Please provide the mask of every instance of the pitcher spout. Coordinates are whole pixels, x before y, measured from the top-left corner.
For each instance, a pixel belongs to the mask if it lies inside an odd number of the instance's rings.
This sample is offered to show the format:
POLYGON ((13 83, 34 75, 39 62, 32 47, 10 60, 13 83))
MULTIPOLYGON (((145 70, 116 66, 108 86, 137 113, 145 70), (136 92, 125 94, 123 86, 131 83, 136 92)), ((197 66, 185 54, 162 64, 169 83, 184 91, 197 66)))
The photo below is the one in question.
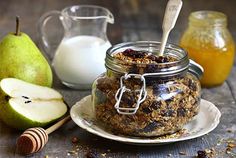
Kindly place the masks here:
POLYGON ((113 24, 114 24, 114 18, 113 14, 108 10, 109 9, 103 8, 107 10, 107 15, 108 13, 106 20, 107 18, 107 22, 113 24))

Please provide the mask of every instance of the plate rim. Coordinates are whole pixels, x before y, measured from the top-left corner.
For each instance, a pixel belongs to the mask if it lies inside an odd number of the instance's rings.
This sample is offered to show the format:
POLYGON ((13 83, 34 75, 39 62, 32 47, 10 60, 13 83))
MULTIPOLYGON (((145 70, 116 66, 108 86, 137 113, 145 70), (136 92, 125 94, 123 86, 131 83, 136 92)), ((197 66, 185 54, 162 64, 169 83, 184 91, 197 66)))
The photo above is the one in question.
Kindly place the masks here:
MULTIPOLYGON (((116 135, 108 132, 104 130, 105 133, 102 133, 90 127, 90 126, 80 122, 76 120, 76 117, 80 117, 78 116, 79 115, 75 116, 76 111, 74 110, 79 107, 79 105, 86 101, 87 99, 91 98, 91 95, 89 95, 82 98, 82 99, 78 101, 71 107, 70 112, 71 117, 74 123, 80 127, 88 132, 93 134, 107 139, 116 141, 124 143, 140 145, 155 144, 162 144, 171 143, 188 140, 200 137, 212 131, 217 127, 220 122, 221 114, 220 110, 212 103, 211 102, 204 99, 201 99, 201 103, 199 104, 202 104, 202 102, 206 102, 209 108, 210 106, 216 114, 213 122, 207 129, 199 132, 195 132, 198 134, 194 134, 186 137, 177 138, 161 139, 149 139, 148 137, 144 139, 139 139, 139 137, 130 138, 123 136, 116 135)), ((81 117, 81 122, 83 118, 81 117)))

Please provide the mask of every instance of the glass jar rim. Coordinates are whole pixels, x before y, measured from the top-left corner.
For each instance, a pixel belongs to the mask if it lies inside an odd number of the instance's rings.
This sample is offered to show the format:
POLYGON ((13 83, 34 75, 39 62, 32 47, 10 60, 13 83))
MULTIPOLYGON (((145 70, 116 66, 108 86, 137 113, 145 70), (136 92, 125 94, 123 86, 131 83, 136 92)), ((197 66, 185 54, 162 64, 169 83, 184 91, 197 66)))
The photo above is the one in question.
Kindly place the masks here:
POLYGON ((227 17, 224 13, 216 11, 204 10, 200 10, 202 11, 196 11, 191 13, 189 17, 189 21, 192 23, 200 25, 210 25, 219 26, 223 26, 227 24, 227 17))
MULTIPOLYGON (((146 52, 151 53, 157 52, 160 48, 161 42, 153 41, 138 41, 134 42, 126 42, 114 45, 107 50, 106 55, 105 62, 105 66, 109 69, 115 71, 119 73, 126 73, 128 72, 124 72, 124 67, 127 63, 122 60, 114 58, 113 55, 114 54, 121 52, 127 49, 141 50, 146 52)), ((165 74, 165 72, 168 72, 168 74, 174 74, 187 70, 189 65, 189 60, 187 52, 182 48, 181 47, 174 44, 167 43, 165 51, 165 54, 177 57, 178 60, 170 62, 164 63, 150 63, 148 64, 144 63, 128 62, 128 64, 148 65, 154 65, 162 67, 158 72, 165 74)))

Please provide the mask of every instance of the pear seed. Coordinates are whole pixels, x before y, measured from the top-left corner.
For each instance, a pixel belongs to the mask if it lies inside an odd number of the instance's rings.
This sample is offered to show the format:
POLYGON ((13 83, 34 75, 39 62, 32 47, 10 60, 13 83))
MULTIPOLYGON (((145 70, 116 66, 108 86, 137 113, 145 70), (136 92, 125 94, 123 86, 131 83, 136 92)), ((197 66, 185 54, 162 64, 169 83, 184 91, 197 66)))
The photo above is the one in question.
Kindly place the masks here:
POLYGON ((27 100, 29 101, 25 101, 25 104, 32 102, 33 101, 27 100))
POLYGON ((28 99, 30 98, 26 96, 22 96, 22 98, 28 99))

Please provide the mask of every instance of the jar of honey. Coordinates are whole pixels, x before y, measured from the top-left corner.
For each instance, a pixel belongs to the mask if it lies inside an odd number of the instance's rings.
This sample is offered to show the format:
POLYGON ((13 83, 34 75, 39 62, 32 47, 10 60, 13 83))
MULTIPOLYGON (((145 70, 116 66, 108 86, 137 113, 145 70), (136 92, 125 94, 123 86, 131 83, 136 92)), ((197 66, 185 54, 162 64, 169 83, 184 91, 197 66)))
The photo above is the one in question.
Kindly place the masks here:
POLYGON ((230 73, 234 60, 234 55, 235 47, 233 39, 230 33, 227 28, 227 18, 225 14, 219 12, 213 11, 198 11, 190 14, 189 19, 189 24, 187 29, 184 33, 180 41, 180 45, 189 53, 189 57, 201 65, 204 69, 204 74, 202 80, 201 78, 201 83, 203 87, 211 87, 215 86, 220 85, 225 81, 230 73))

